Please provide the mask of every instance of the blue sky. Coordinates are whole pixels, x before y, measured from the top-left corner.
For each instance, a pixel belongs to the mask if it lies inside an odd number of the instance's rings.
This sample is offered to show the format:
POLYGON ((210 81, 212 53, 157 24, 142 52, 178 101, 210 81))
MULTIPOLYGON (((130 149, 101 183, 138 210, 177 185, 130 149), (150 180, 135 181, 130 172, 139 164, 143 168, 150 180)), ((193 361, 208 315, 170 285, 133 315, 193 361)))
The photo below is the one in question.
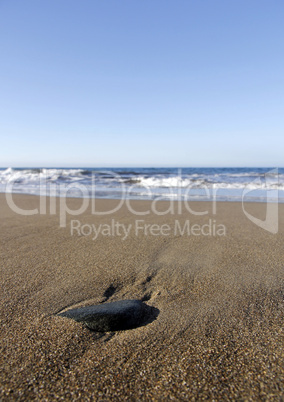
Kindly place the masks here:
POLYGON ((1 138, 0 163, 1 167, 53 166, 284 166, 284 1, 242 0, 100 0, 45 0, 0 0, 0 134, 1 138))

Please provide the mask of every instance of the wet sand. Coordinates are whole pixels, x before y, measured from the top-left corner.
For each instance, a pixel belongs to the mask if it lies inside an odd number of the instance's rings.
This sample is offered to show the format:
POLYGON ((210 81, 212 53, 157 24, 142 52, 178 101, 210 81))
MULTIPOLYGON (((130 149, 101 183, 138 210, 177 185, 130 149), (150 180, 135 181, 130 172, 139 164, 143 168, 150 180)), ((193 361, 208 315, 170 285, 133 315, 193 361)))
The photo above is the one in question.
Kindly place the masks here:
MULTIPOLYGON (((0 384, 2 400, 109 400, 237 400, 279 400, 284 397, 283 331, 284 317, 284 205, 279 205, 279 233, 272 234, 255 225, 244 214, 240 203, 217 203, 215 215, 210 203, 190 203, 195 211, 210 211, 205 215, 193 215, 184 209, 173 214, 136 216, 124 205, 117 211, 109 215, 93 215, 90 207, 80 216, 67 216, 66 227, 61 227, 58 212, 60 200, 56 199, 56 214, 24 216, 15 213, 6 205, 5 195, 0 195, 1 279, 0 384), (107 333, 91 332, 80 323, 55 315, 66 307, 115 301, 122 299, 141 299, 159 311, 156 318, 147 324, 130 330, 107 333), (226 229, 225 235, 188 235, 179 231, 188 219, 192 225, 224 225, 226 229), (79 235, 83 225, 107 225, 119 229, 117 223, 130 227, 129 234, 125 239, 116 232, 107 236, 107 226, 94 240, 94 233, 87 236, 79 235), (159 234, 157 227, 143 225, 170 225, 166 235, 159 234), (71 220, 77 220, 77 230, 71 231, 71 220), (141 229, 135 231, 135 222, 138 218, 141 229)), ((39 208, 39 197, 16 195, 12 197, 18 206, 25 209, 39 208)), ((252 214, 263 219, 265 215, 265 204, 250 204, 245 207, 252 214)), ((141 212, 150 208, 151 202, 133 200, 130 206, 141 212)), ((108 200, 96 200, 96 208, 108 210, 119 202, 108 200)), ((70 199, 68 203, 69 208, 75 209, 81 205, 82 200, 70 199)), ((170 204, 161 201, 156 207, 165 212, 170 204)), ((90 230, 85 226, 85 235, 90 230)))

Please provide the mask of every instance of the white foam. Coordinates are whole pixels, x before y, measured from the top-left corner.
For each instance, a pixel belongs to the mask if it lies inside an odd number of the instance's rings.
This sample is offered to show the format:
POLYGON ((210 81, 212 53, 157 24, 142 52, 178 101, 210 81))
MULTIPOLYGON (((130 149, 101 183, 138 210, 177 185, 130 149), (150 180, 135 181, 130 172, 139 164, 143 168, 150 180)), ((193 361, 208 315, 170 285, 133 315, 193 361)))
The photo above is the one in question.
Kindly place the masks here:
MULTIPOLYGON (((255 172, 210 174, 200 173, 202 174, 195 173, 187 175, 176 175, 154 174, 151 176, 145 174, 129 175, 125 174, 121 176, 108 170, 109 171, 98 171, 94 172, 96 181, 96 190, 105 192, 103 194, 117 194, 117 198, 122 192, 121 182, 129 193, 141 198, 145 197, 151 193, 151 196, 161 196, 171 198, 177 198, 183 194, 188 194, 190 189, 200 192, 195 197, 201 197, 201 193, 208 190, 225 190, 224 197, 228 196, 232 197, 233 190, 241 192, 245 188, 249 190, 259 190, 259 194, 263 194, 263 190, 279 190, 283 192, 284 188, 284 174, 259 174, 255 172)), ((86 172, 82 169, 18 169, 8 168, 5 170, 0 170, 0 192, 4 192, 9 191, 21 193, 39 194, 40 186, 46 185, 46 188, 42 189, 48 195, 52 186, 56 195, 63 193, 65 186, 78 182, 84 184, 90 193, 92 188, 92 179, 91 172, 86 172)), ((68 191, 68 196, 73 196, 78 193, 75 188, 68 191)))

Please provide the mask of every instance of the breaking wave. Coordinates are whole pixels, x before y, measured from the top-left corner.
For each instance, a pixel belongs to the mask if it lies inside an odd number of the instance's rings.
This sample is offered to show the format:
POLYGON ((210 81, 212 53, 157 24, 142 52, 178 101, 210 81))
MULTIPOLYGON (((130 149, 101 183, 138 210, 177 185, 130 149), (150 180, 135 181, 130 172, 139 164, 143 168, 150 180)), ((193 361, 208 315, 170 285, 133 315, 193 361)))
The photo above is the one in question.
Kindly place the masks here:
POLYGON ((218 191, 219 197, 225 200, 235 200, 239 199, 244 189, 254 191, 253 198, 258 201, 264 198, 266 190, 277 190, 284 199, 284 169, 244 168, 186 168, 182 169, 166 168, 118 168, 114 169, 62 168, 29 168, 25 169, 15 168, 0 169, 0 191, 31 194, 38 194, 44 192, 48 195, 52 191, 52 195, 82 196, 86 196, 86 192, 78 190, 79 186, 86 188, 91 197, 95 186, 96 191, 95 196, 99 198, 121 198, 126 192, 128 198, 145 199, 158 197, 162 199, 178 199, 184 197, 189 197, 200 199, 208 196, 208 192, 218 191))

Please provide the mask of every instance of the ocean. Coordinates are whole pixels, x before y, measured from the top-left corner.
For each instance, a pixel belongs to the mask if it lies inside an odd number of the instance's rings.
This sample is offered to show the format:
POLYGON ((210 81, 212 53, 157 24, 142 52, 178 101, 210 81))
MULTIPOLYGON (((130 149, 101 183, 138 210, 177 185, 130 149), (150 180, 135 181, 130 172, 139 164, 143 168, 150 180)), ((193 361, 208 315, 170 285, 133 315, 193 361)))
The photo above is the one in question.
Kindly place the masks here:
POLYGON ((155 199, 168 200, 195 200, 206 201, 214 199, 218 201, 284 202, 284 168, 83 168, 0 168, 0 193, 9 192, 26 194, 77 197, 90 197, 114 199, 130 199, 151 200, 155 199))

